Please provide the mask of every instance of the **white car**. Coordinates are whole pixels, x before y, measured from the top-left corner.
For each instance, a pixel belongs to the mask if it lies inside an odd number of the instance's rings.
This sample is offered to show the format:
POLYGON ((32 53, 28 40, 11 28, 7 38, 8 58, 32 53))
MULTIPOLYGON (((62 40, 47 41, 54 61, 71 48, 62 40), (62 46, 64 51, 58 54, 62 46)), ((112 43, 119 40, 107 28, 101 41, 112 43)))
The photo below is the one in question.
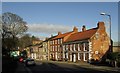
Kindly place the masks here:
POLYGON ((27 58, 25 61, 25 65, 28 66, 32 66, 36 65, 35 61, 33 60, 35 59, 27 58))

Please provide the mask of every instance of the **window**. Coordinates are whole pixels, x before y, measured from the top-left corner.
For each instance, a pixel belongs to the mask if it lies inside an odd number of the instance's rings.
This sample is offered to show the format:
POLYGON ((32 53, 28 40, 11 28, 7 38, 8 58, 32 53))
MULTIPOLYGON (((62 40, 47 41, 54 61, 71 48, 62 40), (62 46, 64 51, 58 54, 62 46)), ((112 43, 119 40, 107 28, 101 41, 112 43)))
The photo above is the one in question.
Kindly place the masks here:
POLYGON ((88 46, 87 43, 83 43, 84 47, 83 45, 84 49, 84 51, 87 51, 88 46))
POLYGON ((88 53, 84 53, 84 61, 87 61, 88 57, 88 53))
POLYGON ((59 38, 57 42, 58 42, 59 45, 60 43, 60 39, 59 38))
POLYGON ((57 44, 57 40, 55 40, 55 44, 57 44))
POLYGON ((57 46, 55 46, 55 51, 57 51, 57 46))
POLYGON ((70 51, 72 51, 72 44, 70 44, 70 51))
POLYGON ((66 45, 66 50, 68 50, 68 45, 66 45))
POLYGON ((85 53, 85 61, 87 61, 89 57, 89 53, 85 53))
POLYGON ((52 45, 50 49, 51 49, 52 52, 52 45))
POLYGON ((78 60, 80 60, 80 53, 78 53, 78 60))
POLYGON ((60 45, 58 45, 58 50, 59 52, 60 45))
POLYGON ((53 39, 53 43, 54 45, 54 41, 53 39))
POLYGON ((81 48, 79 43, 78 46, 78 51, 81 51, 81 48))
POLYGON ((75 44, 74 45, 74 51, 76 51, 75 44))
POLYGON ((62 38, 60 41, 61 45, 62 43, 62 38))
POLYGON ((54 50, 54 45, 53 47, 53 52, 54 50))

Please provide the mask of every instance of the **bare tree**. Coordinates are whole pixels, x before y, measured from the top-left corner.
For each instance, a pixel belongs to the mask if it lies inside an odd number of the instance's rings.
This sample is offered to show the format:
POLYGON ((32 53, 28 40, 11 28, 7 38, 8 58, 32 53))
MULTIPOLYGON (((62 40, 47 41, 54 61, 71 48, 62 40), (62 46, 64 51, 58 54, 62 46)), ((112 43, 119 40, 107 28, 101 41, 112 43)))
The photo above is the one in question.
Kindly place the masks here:
POLYGON ((8 12, 7 13, 3 13, 2 18, 2 24, 3 24, 2 28, 4 31, 2 32, 9 33, 10 33, 12 37, 16 37, 16 36, 25 32, 26 32, 27 28, 26 24, 28 24, 24 21, 23 20, 20 16, 19 16, 15 14, 8 12))
MULTIPOLYGON (((24 21, 23 20, 20 16, 19 16, 15 14, 8 12, 4 13, 2 15, 2 38, 4 39, 5 38, 12 37, 14 42, 16 40, 14 39, 18 36, 16 35, 22 34, 28 30, 26 29, 28 29, 26 24, 28 24, 24 21)), ((14 45, 14 49, 15 47, 15 42, 13 43, 14 45)))

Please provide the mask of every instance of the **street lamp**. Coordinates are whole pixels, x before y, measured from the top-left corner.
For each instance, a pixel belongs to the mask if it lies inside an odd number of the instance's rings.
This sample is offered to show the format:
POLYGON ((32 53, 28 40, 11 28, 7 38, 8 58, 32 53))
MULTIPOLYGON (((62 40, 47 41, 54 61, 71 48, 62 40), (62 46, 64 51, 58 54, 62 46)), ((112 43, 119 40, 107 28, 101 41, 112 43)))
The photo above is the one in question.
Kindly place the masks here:
MULTIPOLYGON (((105 15, 109 17, 109 21, 110 27, 110 33, 109 31, 110 35, 110 49, 111 47, 111 15, 109 14, 103 13, 103 12, 99 15, 104 15, 105 17, 105 15)), ((112 51, 112 50, 111 49, 111 51, 112 51)))

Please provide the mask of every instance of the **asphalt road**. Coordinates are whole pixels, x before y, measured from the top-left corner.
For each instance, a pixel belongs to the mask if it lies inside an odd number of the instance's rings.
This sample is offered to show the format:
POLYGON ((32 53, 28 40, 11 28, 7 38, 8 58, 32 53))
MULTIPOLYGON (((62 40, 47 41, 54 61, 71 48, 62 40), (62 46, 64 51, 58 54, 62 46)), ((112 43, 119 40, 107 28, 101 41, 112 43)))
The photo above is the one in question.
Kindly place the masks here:
MULTIPOLYGON (((43 72, 56 73, 58 72, 63 73, 67 73, 70 72, 68 73, 73 72, 87 73, 110 73, 111 72, 106 71, 103 71, 97 70, 93 68, 94 69, 86 68, 82 67, 77 65, 65 63, 61 63, 51 62, 53 63, 49 62, 36 62, 36 66, 31 66, 27 67, 27 69, 29 72, 30 73, 45 73, 43 72)), ((111 73, 114 73, 112 71, 111 73)))

